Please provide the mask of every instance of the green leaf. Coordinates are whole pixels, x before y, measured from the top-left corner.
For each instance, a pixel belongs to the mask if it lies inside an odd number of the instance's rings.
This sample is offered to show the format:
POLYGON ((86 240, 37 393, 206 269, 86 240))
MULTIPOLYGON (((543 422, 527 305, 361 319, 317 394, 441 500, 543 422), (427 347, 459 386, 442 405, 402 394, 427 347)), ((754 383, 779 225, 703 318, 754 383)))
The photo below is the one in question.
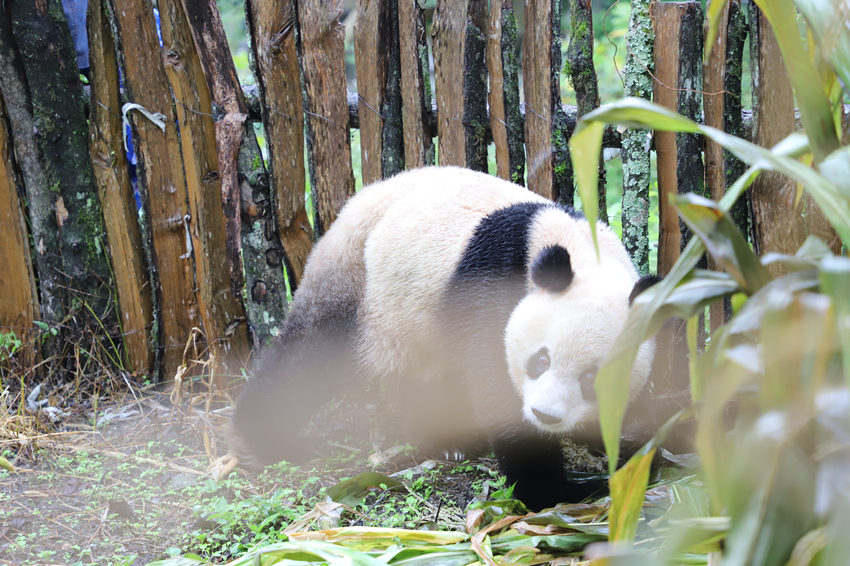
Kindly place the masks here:
POLYGON ((682 217, 694 233, 702 240, 705 247, 723 269, 737 281, 743 291, 751 294, 755 292, 770 280, 770 276, 735 225, 715 202, 693 194, 686 194, 673 199, 682 217))
POLYGON ((341 481, 327 490, 328 496, 335 502, 354 507, 363 502, 365 498, 372 490, 382 488, 386 490, 402 488, 403 484, 398 480, 383 474, 371 471, 367 471, 349 479, 341 481))
POLYGON ((824 259, 819 270, 820 276, 821 291, 830 297, 834 308, 838 338, 843 360, 843 369, 846 382, 850 387, 850 258, 831 256, 824 259))
POLYGON ((708 23, 704 43, 704 48, 703 61, 707 63, 711 51, 714 46, 720 24, 720 20, 728 3, 728 0, 711 0, 707 6, 707 21, 708 23))
POLYGON ((791 0, 755 0, 772 27, 795 93, 803 127, 810 140, 816 163, 820 162, 828 155, 840 146, 832 115, 830 102, 826 94, 826 89, 802 44, 796 18, 796 11, 791 0))
POLYGON ((803 15, 821 51, 845 85, 850 85, 850 29, 845 25, 850 18, 850 6, 845 2, 836 2, 832 0, 795 0, 795 4, 803 15))
POLYGON ((597 191, 599 158, 604 128, 604 122, 593 122, 578 131, 571 137, 569 142, 571 157, 577 181, 583 211, 591 227, 591 231, 595 249, 599 254, 596 229, 596 223, 598 216, 598 208, 597 191))
POLYGON ((648 443, 637 453, 632 456, 626 464, 610 477, 611 507, 609 517, 610 528, 609 537, 610 542, 622 541, 629 542, 633 541, 636 533, 638 521, 643 504, 651 466, 656 451, 683 414, 682 410, 668 420, 648 443))

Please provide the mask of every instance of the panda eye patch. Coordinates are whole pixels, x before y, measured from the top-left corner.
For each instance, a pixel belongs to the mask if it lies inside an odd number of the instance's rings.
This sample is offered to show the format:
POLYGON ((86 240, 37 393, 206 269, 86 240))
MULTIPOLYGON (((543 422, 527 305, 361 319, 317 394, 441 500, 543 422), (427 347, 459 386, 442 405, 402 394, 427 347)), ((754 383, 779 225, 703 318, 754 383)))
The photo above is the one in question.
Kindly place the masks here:
POLYGON ((550 359, 548 350, 545 346, 540 348, 537 352, 530 356, 526 364, 526 373, 530 379, 536 379, 550 368, 550 359))

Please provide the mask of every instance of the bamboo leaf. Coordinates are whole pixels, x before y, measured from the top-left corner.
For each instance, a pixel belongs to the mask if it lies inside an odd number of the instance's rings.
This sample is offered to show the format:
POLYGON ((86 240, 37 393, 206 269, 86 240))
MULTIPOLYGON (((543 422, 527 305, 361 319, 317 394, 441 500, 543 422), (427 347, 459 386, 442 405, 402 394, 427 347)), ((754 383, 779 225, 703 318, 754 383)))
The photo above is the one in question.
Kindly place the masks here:
POLYGON ((572 136, 569 143, 571 156, 582 204, 582 209, 591 227, 591 231, 595 249, 599 254, 596 229, 596 222, 598 218, 598 202, 596 193, 598 180, 598 164, 604 127, 604 122, 596 121, 578 131, 572 136), (590 150, 597 148, 595 152, 590 150))
POLYGON ((839 345, 841 350, 843 361, 842 365, 846 382, 850 387, 850 258, 831 256, 824 259, 819 270, 820 276, 821 291, 831 298, 835 314, 839 345))
POLYGON ((728 4, 728 0, 709 0, 707 8, 707 26, 704 47, 703 61, 707 62, 717 36, 721 18, 724 13, 724 9, 728 4))
MULTIPOLYGON (((577 128, 578 132, 594 119, 610 123, 621 123, 636 127, 644 127, 664 131, 700 132, 733 153, 743 161, 762 170, 771 170, 779 172, 805 187, 839 233, 844 243, 850 245, 850 190, 848 177, 839 175, 825 176, 814 169, 789 156, 797 153, 806 145, 799 134, 793 134, 771 149, 766 149, 712 127, 703 126, 661 107, 641 99, 626 98, 617 102, 603 106, 585 116, 577 128)), ((842 148, 829 155, 826 161, 831 168, 841 172, 850 168, 850 148, 842 148)))
POLYGON ((735 225, 715 202, 693 194, 687 194, 673 199, 682 217, 691 229, 702 241, 709 252, 723 269, 735 279, 743 290, 750 294, 754 293, 770 280, 770 276, 735 225))
POLYGON ((835 2, 831 0, 795 0, 795 4, 803 15, 813 35, 823 54, 828 60, 845 85, 850 85, 850 31, 846 24, 850 16, 850 5, 845 2, 835 2))
POLYGON ((833 120, 826 87, 821 80, 802 44, 796 20, 796 13, 792 0, 754 0, 770 23, 780 49, 793 88, 795 92, 803 126, 810 140, 816 163, 821 161, 840 146, 833 120))
POLYGON ((376 488, 391 489, 401 488, 404 485, 398 480, 377 472, 367 471, 356 476, 342 481, 331 487, 327 491, 327 495, 335 502, 353 507, 362 502, 367 494, 376 488))
POLYGON ((648 443, 637 453, 633 455, 625 465, 610 477, 611 507, 609 517, 610 528, 609 537, 610 542, 622 541, 629 542, 634 540, 646 489, 649 477, 649 473, 656 450, 666 438, 684 412, 680 411, 668 420, 648 443))

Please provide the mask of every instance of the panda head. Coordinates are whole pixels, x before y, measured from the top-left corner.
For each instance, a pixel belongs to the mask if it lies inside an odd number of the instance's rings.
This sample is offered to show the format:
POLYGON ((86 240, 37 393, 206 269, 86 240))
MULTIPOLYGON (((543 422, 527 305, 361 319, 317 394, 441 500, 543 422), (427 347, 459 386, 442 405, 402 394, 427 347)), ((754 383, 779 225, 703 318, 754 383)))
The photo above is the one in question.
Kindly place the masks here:
MULTIPOLYGON (((580 438, 585 431, 589 436, 597 430, 598 408, 594 385, 597 371, 605 359, 628 316, 631 301, 646 283, 645 278, 635 282, 634 272, 615 262, 591 262, 574 271, 568 250, 559 245, 550 245, 537 254, 529 270, 529 291, 513 311, 505 330, 506 355, 512 382, 522 399, 522 418, 540 430, 553 433, 569 433, 580 438)), ((631 375, 631 391, 636 394, 648 380, 654 352, 654 340, 649 340, 640 347, 631 375)))

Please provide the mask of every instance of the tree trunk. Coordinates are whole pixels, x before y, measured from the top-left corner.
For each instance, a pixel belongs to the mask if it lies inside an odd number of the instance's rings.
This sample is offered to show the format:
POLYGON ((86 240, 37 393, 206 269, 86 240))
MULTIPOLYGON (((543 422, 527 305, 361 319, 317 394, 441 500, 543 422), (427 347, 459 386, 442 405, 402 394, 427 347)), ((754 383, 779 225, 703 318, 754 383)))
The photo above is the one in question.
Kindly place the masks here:
MULTIPOLYGON (((629 129, 623 134, 621 155, 623 164, 622 233, 625 247, 639 273, 646 274, 649 270, 649 256, 648 233, 650 165, 649 146, 649 133, 644 130, 629 129)), ((625 77, 625 95, 650 99, 652 91, 652 79, 650 73, 653 67, 652 58, 654 38, 649 11, 650 2, 646 0, 632 0, 631 13, 626 39, 629 53, 624 71, 625 77)))
MULTIPOLYGON (((0 239, 0 263, 3 267, 0 277, 0 333, 12 332, 23 344, 14 357, 22 368, 31 368, 36 360, 37 349, 33 331, 39 308, 29 244, 29 237, 18 192, 19 183, 15 171, 11 139, 7 128, 5 107, 0 99, 0 224, 4 231, 4 237, 0 239)), ((0 366, 0 379, 6 379, 15 374, 10 362, 5 357, 11 351, 3 350, 0 355, 5 360, 0 366)))
POLYGON ((93 333, 117 333, 115 307, 111 300, 111 273, 105 251, 106 240, 102 215, 88 152, 88 130, 76 55, 68 26, 59 0, 40 2, 11 0, 0 6, 0 50, 3 58, 2 89, 25 180, 41 288, 44 320, 52 324, 73 323, 78 336, 93 337, 93 333))
MULTIPOLYGON (((594 50, 592 12, 590 0, 569 0, 571 24, 571 32, 569 45, 567 53, 567 73, 575 91, 579 118, 599 106, 597 79, 593 62, 593 56, 594 50)), ((598 175, 598 217, 608 224, 606 189, 606 180, 604 160, 600 159, 598 175)))
POLYGON ((405 165, 401 116, 401 76, 399 44, 398 2, 387 0, 360 1, 357 6, 357 17, 354 28, 354 44, 359 102, 362 175, 364 185, 393 175, 403 170, 405 165))
POLYGON ((424 11, 415 0, 404 0, 398 4, 399 45, 401 68, 401 86, 405 165, 409 168, 420 167, 434 162, 434 146, 431 136, 427 135, 425 123, 431 108, 431 89, 430 85, 428 49, 425 34, 425 26, 424 11))
MULTIPOLYGON (((176 103, 175 107, 180 125, 180 139, 186 178, 189 209, 191 219, 187 222, 195 261, 195 280, 197 300, 206 338, 214 356, 213 370, 218 388, 226 388, 228 384, 222 377, 222 370, 238 376, 239 368, 246 365, 250 351, 250 344, 245 313, 241 303, 241 294, 232 293, 230 263, 227 252, 227 240, 239 242, 239 234, 228 234, 225 227, 215 125, 213 121, 211 96, 180 0, 158 0, 166 59, 165 68, 176 103)), ((231 223, 230 227, 235 230, 238 225, 231 223)))

